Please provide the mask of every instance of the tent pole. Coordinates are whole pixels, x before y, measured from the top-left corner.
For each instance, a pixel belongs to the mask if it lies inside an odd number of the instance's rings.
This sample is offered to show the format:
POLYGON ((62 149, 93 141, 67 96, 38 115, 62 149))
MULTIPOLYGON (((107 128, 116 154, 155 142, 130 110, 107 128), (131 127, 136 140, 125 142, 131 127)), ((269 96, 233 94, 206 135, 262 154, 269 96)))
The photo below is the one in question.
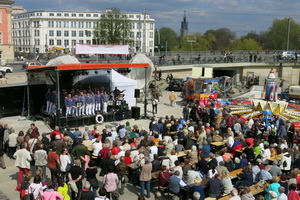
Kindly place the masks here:
POLYGON ((144 97, 145 95, 144 100, 144 119, 148 118, 147 117, 147 69, 145 66, 144 70, 145 68, 145 84, 144 97))
POLYGON ((56 114, 56 125, 59 126, 61 125, 60 120, 61 109, 60 106, 61 108, 60 101, 60 85, 59 74, 59 70, 57 70, 56 73, 56 78, 57 78, 56 82, 57 98, 56 114))
POLYGON ((29 73, 28 72, 26 73, 27 77, 27 120, 31 119, 30 118, 30 98, 29 83, 29 73))

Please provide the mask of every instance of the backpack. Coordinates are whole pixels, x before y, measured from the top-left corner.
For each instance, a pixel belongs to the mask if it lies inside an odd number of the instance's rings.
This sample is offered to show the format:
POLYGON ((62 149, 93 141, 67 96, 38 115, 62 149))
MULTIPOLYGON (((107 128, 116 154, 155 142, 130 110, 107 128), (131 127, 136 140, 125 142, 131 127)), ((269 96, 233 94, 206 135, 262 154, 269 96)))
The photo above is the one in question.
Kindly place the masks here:
POLYGON ((277 132, 275 126, 271 126, 270 135, 273 136, 277 136, 277 132))

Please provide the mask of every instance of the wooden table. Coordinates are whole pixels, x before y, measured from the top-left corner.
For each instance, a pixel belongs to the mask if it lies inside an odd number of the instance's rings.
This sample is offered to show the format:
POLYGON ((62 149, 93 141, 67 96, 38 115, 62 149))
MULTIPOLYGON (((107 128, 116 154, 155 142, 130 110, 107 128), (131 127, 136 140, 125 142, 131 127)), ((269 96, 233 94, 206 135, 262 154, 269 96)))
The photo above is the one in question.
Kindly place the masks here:
POLYGON ((221 146, 225 145, 225 142, 211 142, 210 145, 216 146, 219 147, 217 146, 221 146))
POLYGON ((241 173, 242 173, 243 169, 244 168, 239 168, 241 169, 237 169, 233 171, 229 172, 229 175, 231 179, 233 179, 237 178, 237 175, 241 173))
MULTIPOLYGON (((190 149, 188 150, 186 150, 178 152, 177 155, 178 158, 183 157, 185 157, 188 153, 188 152, 192 151, 190 149)), ((169 153, 167 156, 171 156, 169 153)))
POLYGON ((269 161, 280 160, 282 159, 283 154, 278 154, 278 155, 268 158, 269 161))
MULTIPOLYGON (((259 194, 263 192, 264 192, 264 187, 262 187, 256 188, 255 185, 251 185, 253 186, 250 186, 250 190, 253 195, 254 196, 259 194)), ((229 194, 227 195, 226 195, 220 198, 218 198, 218 200, 227 200, 231 198, 232 196, 233 195, 229 194)), ((211 197, 207 197, 207 198, 204 199, 206 200, 216 200, 216 198, 211 197)))

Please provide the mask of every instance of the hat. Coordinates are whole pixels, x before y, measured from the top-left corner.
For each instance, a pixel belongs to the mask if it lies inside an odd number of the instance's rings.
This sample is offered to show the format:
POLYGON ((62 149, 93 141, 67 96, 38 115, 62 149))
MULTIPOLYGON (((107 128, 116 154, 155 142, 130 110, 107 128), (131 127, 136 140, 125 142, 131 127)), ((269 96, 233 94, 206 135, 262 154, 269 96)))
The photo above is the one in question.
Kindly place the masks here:
POLYGON ((277 143, 274 143, 273 146, 276 147, 278 146, 277 143))
POLYGON ((259 163, 262 163, 262 160, 260 159, 255 160, 259 163))
POLYGON ((235 163, 239 164, 240 163, 240 159, 237 157, 234 159, 235 163))
POLYGON ((273 191, 269 191, 271 199, 272 198, 276 198, 277 197, 277 193, 273 191))

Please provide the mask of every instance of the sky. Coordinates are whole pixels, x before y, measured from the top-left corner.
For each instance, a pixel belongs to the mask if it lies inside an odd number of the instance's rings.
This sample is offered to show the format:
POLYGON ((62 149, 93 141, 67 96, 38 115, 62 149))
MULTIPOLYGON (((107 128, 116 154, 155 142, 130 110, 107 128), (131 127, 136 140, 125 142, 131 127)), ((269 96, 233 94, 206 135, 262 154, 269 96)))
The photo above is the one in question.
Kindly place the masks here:
POLYGON ((15 0, 14 6, 23 6, 27 11, 44 10, 50 10, 87 11, 104 11, 109 8, 117 8, 124 12, 131 12, 142 13, 146 8, 146 12, 150 14, 150 17, 156 20, 156 28, 167 27, 171 28, 179 34, 181 22, 185 11, 187 17, 189 32, 191 34, 198 32, 203 33, 208 30, 213 29, 217 29, 226 27, 235 32, 239 36, 245 35, 249 32, 254 32, 259 33, 268 30, 275 18, 280 19, 287 17, 293 18, 296 22, 300 24, 300 0, 235 0, 49 0, 15 0))

